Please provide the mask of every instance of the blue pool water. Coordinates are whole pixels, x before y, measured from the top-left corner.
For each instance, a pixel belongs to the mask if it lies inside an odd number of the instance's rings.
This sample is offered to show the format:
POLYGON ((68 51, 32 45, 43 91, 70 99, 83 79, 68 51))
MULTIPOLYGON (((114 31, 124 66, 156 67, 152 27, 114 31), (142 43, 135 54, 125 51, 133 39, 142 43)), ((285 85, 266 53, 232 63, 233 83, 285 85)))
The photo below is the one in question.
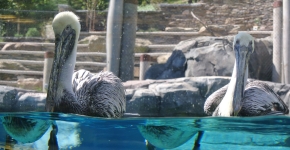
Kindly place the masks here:
MULTIPOLYGON (((239 150, 249 149, 253 150, 257 149, 270 150, 283 150, 290 149, 290 118, 286 116, 247 117, 241 118, 236 117, 228 118, 214 118, 212 117, 198 118, 134 118, 134 117, 118 119, 108 119, 75 115, 63 114, 57 114, 58 116, 52 117, 47 113, 17 113, 11 114, 1 113, 0 117, 11 115, 33 119, 41 119, 45 120, 50 119, 56 120, 59 129, 58 136, 58 140, 59 144, 62 149, 69 149, 82 150, 89 149, 112 150, 146 150, 145 139, 142 135, 147 133, 140 134, 141 129, 150 129, 145 132, 156 132, 154 133, 148 133, 157 137, 154 142, 161 142, 173 145, 188 136, 189 138, 179 146, 172 149, 191 150, 197 137, 197 131, 203 131, 203 135, 200 142, 200 150, 220 150, 232 149, 239 150), (164 134, 169 135, 166 140, 164 134), (171 135, 177 135, 174 137, 171 135)), ((35 142, 26 144, 18 143, 13 146, 22 149, 47 149, 47 142, 50 132, 47 132, 42 138, 35 142)), ((6 137, 6 132, 2 125, 0 127, 0 147, 4 149, 6 137)), ((158 147, 158 150, 163 149, 158 147)))

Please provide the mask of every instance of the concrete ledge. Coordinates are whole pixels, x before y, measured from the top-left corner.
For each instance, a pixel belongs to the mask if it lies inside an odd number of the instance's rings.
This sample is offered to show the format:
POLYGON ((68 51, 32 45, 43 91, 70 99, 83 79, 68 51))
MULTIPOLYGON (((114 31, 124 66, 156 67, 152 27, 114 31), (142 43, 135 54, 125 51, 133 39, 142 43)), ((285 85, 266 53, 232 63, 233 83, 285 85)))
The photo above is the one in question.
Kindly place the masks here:
MULTIPOLYGON (((166 117, 189 116, 191 117, 206 116, 203 110, 203 106, 206 98, 219 88, 225 85, 230 81, 230 77, 219 77, 213 76, 211 77, 190 77, 173 79, 163 80, 128 81, 123 83, 126 89, 126 113, 133 114, 138 114, 142 117, 166 117)), ((0 112, 14 112, 17 110, 18 112, 33 111, 41 111, 44 107, 46 97, 46 93, 40 93, 33 91, 27 90, 6 86, 0 86, 0 112)), ((265 82, 276 92, 287 105, 289 105, 290 95, 290 85, 270 82, 265 82)))

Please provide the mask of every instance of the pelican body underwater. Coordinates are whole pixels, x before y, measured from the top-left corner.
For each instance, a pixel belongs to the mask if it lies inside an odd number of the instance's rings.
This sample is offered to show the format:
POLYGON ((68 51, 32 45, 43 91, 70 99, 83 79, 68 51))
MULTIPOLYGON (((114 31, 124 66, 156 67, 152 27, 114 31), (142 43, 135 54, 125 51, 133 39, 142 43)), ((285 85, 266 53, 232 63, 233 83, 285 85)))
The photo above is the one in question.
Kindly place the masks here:
POLYGON ((75 64, 76 60, 77 44, 80 32, 80 25, 78 17, 73 12, 61 12, 55 16, 52 24, 55 35, 55 55, 52 70, 49 81, 46 103, 46 111, 53 112, 73 113, 92 116, 105 117, 120 117, 124 115, 126 102, 125 99, 125 91, 121 80, 112 73, 110 72, 102 72, 97 74, 93 74, 85 70, 80 70, 74 73, 75 64))
POLYGON ((275 115, 288 114, 289 111, 288 108, 281 98, 265 83, 258 81, 254 81, 247 84, 248 74, 248 64, 251 53, 253 53, 254 49, 254 40, 252 36, 245 32, 240 32, 235 36, 233 44, 233 48, 235 53, 235 63, 231 79, 228 85, 221 88, 210 95, 207 99, 204 105, 204 110, 206 114, 216 116, 250 116, 271 115, 275 115))
MULTIPOLYGON (((85 70, 80 70, 74 73, 76 58, 77 44, 80 32, 80 25, 78 17, 74 13, 66 11, 68 12, 61 12, 56 15, 52 23, 55 35, 55 55, 52 70, 50 76, 49 84, 46 101, 46 111, 51 112, 73 113, 101 117, 118 118, 123 116, 126 106, 125 95, 125 91, 121 80, 110 72, 101 72, 97 74, 93 74, 85 70)), ((1 118, 5 129, 10 136, 20 142, 29 143, 36 141, 46 132, 51 124, 53 129, 50 134, 50 140, 48 141, 49 149, 58 149, 58 145, 56 135, 58 130, 55 122, 51 120, 29 119, 11 116, 6 116, 1 118)))

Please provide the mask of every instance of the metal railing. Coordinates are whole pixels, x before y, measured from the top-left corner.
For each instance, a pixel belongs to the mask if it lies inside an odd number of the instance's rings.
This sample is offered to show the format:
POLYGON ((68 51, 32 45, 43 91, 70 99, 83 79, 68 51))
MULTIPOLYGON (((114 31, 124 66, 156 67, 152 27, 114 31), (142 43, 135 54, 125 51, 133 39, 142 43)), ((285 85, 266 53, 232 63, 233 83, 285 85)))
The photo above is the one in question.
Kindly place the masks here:
MULTIPOLYGON (((23 70, 22 70, 0 69, 0 73, 4 74, 23 75, 28 75, 43 76, 44 78, 44 71, 23 70)), ((12 55, 35 55, 35 57, 45 56, 45 51, 38 51, 18 50, 8 50, 6 51, 0 51, 0 56, 1 54, 12 55)), ((38 60, 30 60, 10 59, 0 59, 0 61, 7 62, 13 62, 22 64, 27 65, 38 65, 42 67, 45 67, 45 61, 38 60)), ((76 61, 76 66, 80 65, 85 66, 91 66, 106 67, 106 63, 104 62, 98 62, 80 61, 76 61)), ((77 52, 77 57, 82 56, 89 56, 106 57, 107 54, 102 52, 77 52)), ((157 57, 162 55, 171 54, 169 53, 163 52, 165 53, 135 53, 135 58, 142 57, 142 55, 148 55, 151 57, 157 57)), ((17 85, 17 81, 10 81, 0 80, 0 84, 15 86, 17 85)), ((139 70, 140 74, 144 74, 146 70, 139 70)), ((175 46, 176 45, 171 45, 171 47, 175 46)), ((51 46, 50 42, 48 45, 51 46)), ((45 68, 42 70, 46 70, 45 68)), ((156 47, 158 47, 159 46, 154 46, 156 47)), ((147 66, 146 69, 148 68, 147 66)))

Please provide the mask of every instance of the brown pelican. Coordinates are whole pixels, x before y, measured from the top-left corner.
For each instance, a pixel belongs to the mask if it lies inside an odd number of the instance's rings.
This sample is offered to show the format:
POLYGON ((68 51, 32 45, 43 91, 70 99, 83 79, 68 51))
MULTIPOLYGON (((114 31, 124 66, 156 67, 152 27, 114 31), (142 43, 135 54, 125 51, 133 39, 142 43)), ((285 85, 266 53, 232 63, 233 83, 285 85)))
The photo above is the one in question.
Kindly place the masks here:
POLYGON ((125 111, 125 91, 123 86, 121 80, 110 72, 102 72, 98 74, 93 74, 88 71, 81 70, 74 73, 74 70, 76 58, 77 44, 80 32, 80 25, 78 17, 73 12, 61 12, 55 16, 52 24, 55 35, 55 55, 52 70, 50 77, 47 95, 46 106, 46 111, 53 112, 74 113, 93 116, 106 117, 121 117, 125 111))
POLYGON ((258 81, 254 81, 247 84, 248 74, 248 62, 251 54, 254 50, 254 40, 252 36, 245 32, 240 32, 234 37, 233 47, 235 54, 236 59, 231 79, 228 85, 225 86, 218 90, 208 97, 204 105, 204 110, 208 115, 219 116, 253 116, 268 115, 283 114, 287 114, 289 111, 286 105, 276 93, 265 83, 258 81))
MULTIPOLYGON (((62 12, 56 15, 52 23, 55 35, 55 56, 51 73, 49 83, 46 101, 46 111, 53 112, 74 113, 78 114, 102 117, 113 117, 115 118, 123 116, 125 109, 125 91, 121 81, 118 77, 109 72, 102 72, 98 74, 93 74, 88 71, 80 70, 74 73, 74 70, 76 58, 77 44, 80 32, 80 25, 78 17, 73 12, 62 12)), ((44 134, 51 124, 53 129, 50 134, 51 138, 48 142, 49 149, 58 149, 58 146, 56 136, 58 129, 56 123, 48 120, 38 120, 9 116, 2 119, 4 125, 6 130, 11 137, 22 142, 33 142, 39 139, 44 134), (25 137, 25 136, 33 136, 26 140, 25 137)))

